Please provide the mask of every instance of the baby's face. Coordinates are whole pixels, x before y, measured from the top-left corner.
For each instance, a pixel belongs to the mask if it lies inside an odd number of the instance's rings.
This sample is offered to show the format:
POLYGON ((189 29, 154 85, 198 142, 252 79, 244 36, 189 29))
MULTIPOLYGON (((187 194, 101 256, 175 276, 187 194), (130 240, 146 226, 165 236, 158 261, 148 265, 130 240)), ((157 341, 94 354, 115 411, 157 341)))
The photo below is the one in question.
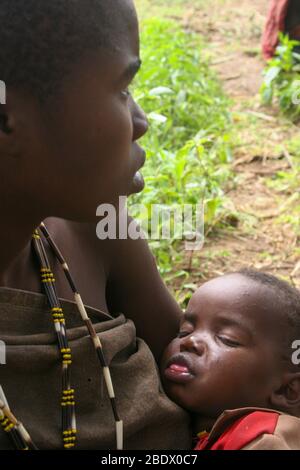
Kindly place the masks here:
POLYGON ((283 334, 286 329, 284 319, 276 309, 271 291, 239 274, 232 274, 215 279, 205 284, 194 294, 182 319, 179 334, 168 346, 163 356, 161 370, 164 387, 170 398, 186 409, 210 417, 216 417, 225 410, 248 406, 263 407, 271 407, 270 398, 273 390, 280 386, 280 379, 284 364, 281 353, 283 334))

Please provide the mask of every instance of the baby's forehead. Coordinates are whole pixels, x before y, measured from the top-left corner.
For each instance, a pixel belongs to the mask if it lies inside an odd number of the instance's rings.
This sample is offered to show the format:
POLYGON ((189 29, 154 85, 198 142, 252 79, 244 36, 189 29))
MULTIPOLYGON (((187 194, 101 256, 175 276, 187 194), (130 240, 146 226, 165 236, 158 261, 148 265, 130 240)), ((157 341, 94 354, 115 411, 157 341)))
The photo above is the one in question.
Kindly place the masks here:
POLYGON ((225 313, 228 315, 232 314, 251 319, 252 323, 256 321, 260 323, 271 320, 278 310, 278 306, 276 302, 276 297, 271 289, 239 274, 232 274, 213 279, 200 286, 193 295, 188 305, 187 312, 192 312, 198 315, 225 313))
POLYGON ((239 274, 231 274, 215 278, 206 282, 198 288, 192 296, 191 301, 196 303, 206 301, 211 303, 214 302, 226 302, 231 301, 233 302, 242 301, 246 302, 254 296, 260 296, 262 289, 265 290, 265 287, 239 274))

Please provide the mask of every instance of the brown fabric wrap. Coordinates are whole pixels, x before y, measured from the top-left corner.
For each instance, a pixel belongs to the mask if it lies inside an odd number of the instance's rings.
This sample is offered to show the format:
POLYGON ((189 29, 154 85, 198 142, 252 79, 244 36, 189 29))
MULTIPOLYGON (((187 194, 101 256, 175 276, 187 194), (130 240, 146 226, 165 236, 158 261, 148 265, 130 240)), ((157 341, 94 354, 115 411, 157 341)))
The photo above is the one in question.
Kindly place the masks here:
MULTIPOLYGON (((16 416, 26 427, 39 449, 62 449, 61 426, 61 362, 51 315, 45 296, 28 292, 4 288, 0 288, 0 339, 6 343, 6 365, 0 365, 0 382, 5 392, 11 409, 16 416)), ((167 398, 162 389, 155 361, 148 347, 141 339, 137 339, 134 324, 122 315, 114 318, 88 307, 88 313, 102 342, 107 360, 110 366, 120 415, 124 422, 125 449, 189 449, 191 445, 189 419, 186 413, 167 398)), ((72 376, 72 385, 75 389, 78 436, 77 449, 115 449, 115 424, 101 369, 90 338, 74 303, 62 300, 68 331, 69 344, 73 353, 72 376)), ((0 450, 12 449, 9 439, 4 431, 0 428, 0 450)))

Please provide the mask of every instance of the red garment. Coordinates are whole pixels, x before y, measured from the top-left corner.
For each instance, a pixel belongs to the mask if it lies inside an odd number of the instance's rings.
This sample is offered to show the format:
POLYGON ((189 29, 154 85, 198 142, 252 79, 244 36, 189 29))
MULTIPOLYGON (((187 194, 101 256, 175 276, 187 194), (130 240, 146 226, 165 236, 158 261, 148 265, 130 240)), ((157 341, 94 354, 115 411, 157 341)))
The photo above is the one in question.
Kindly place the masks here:
POLYGON ((269 59, 273 57, 278 43, 278 38, 279 32, 285 32, 285 21, 287 14, 290 0, 272 0, 264 33, 262 42, 263 54, 265 59, 269 59))
POLYGON ((212 439, 211 436, 205 436, 200 438, 194 450, 240 450, 242 449, 263 434, 273 434, 276 428, 279 416, 279 413, 271 411, 255 411, 253 412, 249 411, 249 413, 239 418, 224 431, 219 437, 212 439))

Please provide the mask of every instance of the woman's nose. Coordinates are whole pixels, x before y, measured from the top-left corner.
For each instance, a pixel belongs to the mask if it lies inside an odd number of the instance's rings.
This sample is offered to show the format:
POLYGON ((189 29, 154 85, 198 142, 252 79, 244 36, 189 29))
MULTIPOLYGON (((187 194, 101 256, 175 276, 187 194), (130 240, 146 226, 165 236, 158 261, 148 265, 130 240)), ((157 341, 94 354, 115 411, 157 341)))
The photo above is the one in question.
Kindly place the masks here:
POLYGON ((187 352, 192 352, 196 354, 201 356, 205 353, 206 347, 206 345, 203 339, 198 338, 194 335, 189 335, 183 338, 182 339, 180 345, 180 352, 189 351, 187 352))
POLYGON ((135 141, 139 139, 147 133, 149 126, 148 120, 144 111, 133 101, 132 104, 132 109, 133 131, 133 141, 135 141))

